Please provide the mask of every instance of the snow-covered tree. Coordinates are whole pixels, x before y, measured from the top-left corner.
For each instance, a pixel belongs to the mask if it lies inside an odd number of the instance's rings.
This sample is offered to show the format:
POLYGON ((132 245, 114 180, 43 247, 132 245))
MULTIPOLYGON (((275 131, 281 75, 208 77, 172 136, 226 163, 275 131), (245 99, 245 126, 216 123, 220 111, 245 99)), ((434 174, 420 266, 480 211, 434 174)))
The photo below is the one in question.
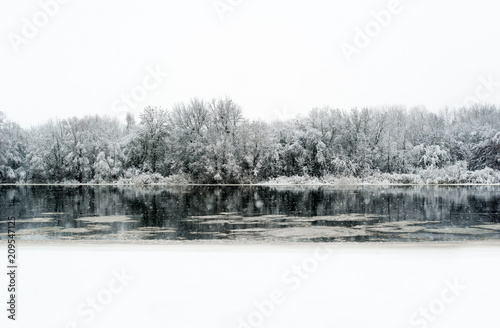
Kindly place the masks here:
POLYGON ((25 133, 18 124, 8 121, 3 112, 0 111, 0 182, 9 182, 24 181, 26 178, 26 169, 25 165, 26 161, 26 138, 25 133))

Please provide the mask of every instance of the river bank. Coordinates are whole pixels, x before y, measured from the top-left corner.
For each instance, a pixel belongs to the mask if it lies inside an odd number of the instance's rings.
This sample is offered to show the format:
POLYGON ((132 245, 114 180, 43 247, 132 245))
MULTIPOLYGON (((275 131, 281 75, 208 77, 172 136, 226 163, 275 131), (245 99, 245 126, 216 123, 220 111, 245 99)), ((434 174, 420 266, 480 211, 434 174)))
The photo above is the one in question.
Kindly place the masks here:
MULTIPOLYGON (((49 242, 24 242, 18 243, 19 261, 18 317, 14 323, 4 314, 0 319, 2 327, 181 327, 350 327, 420 327, 431 324, 441 327, 495 327, 497 323, 496 302, 500 289, 498 282, 500 248, 497 242, 480 243, 416 244, 352 244, 222 245, 202 243, 158 244, 127 244, 49 242)), ((5 267, 6 256, 1 258, 0 265, 5 267)), ((6 243, 0 242, 1 247, 6 250, 6 243)))

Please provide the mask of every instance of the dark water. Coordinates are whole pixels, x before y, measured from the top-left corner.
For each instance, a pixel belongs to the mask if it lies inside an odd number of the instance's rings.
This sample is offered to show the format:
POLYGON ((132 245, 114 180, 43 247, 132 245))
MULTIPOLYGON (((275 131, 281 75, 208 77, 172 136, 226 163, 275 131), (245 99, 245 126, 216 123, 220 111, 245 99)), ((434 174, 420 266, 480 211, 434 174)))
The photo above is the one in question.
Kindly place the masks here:
POLYGON ((102 240, 125 240, 158 239, 171 240, 220 239, 250 242, 297 241, 420 241, 480 240, 500 239, 500 186, 395 187, 391 186, 329 187, 306 188, 300 187, 243 187, 221 186, 155 187, 73 186, 0 186, 0 239, 6 239, 7 217, 14 216, 17 220, 17 238, 35 240, 55 239, 102 240))

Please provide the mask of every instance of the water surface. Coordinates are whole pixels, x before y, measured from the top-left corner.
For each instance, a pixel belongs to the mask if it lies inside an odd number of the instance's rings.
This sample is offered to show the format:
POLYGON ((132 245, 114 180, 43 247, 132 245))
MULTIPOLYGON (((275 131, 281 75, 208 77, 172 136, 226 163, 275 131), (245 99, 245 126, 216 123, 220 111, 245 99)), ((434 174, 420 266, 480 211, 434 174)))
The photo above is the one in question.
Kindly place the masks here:
POLYGON ((500 239, 500 186, 408 186, 404 187, 386 186, 320 187, 207 186, 172 187, 168 186, 142 187, 104 186, 0 186, 0 239, 6 239, 6 220, 9 215, 17 218, 17 238, 35 240, 63 240, 67 239, 88 240, 141 240, 146 239, 169 240, 222 240, 270 242, 333 241, 394 241, 398 242, 417 241, 490 240, 500 239))

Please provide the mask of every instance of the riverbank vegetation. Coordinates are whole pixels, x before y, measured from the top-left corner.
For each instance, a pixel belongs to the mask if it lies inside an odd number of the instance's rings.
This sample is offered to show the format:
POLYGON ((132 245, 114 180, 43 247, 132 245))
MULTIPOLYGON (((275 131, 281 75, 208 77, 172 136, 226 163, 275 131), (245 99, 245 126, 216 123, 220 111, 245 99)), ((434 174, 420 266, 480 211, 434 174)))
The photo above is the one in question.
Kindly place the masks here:
POLYGON ((406 108, 399 106, 343 110, 329 107, 313 108, 308 114, 284 121, 265 122, 245 120, 241 107, 229 98, 207 101, 194 99, 187 103, 181 103, 168 110, 157 107, 146 107, 137 120, 129 113, 125 122, 104 116, 90 116, 50 121, 25 130, 0 112, 0 183, 104 183, 117 182, 123 184, 254 183, 361 183, 433 184, 452 183, 500 183, 500 109, 494 106, 485 105, 454 109, 446 109, 437 113, 421 108, 406 108))

